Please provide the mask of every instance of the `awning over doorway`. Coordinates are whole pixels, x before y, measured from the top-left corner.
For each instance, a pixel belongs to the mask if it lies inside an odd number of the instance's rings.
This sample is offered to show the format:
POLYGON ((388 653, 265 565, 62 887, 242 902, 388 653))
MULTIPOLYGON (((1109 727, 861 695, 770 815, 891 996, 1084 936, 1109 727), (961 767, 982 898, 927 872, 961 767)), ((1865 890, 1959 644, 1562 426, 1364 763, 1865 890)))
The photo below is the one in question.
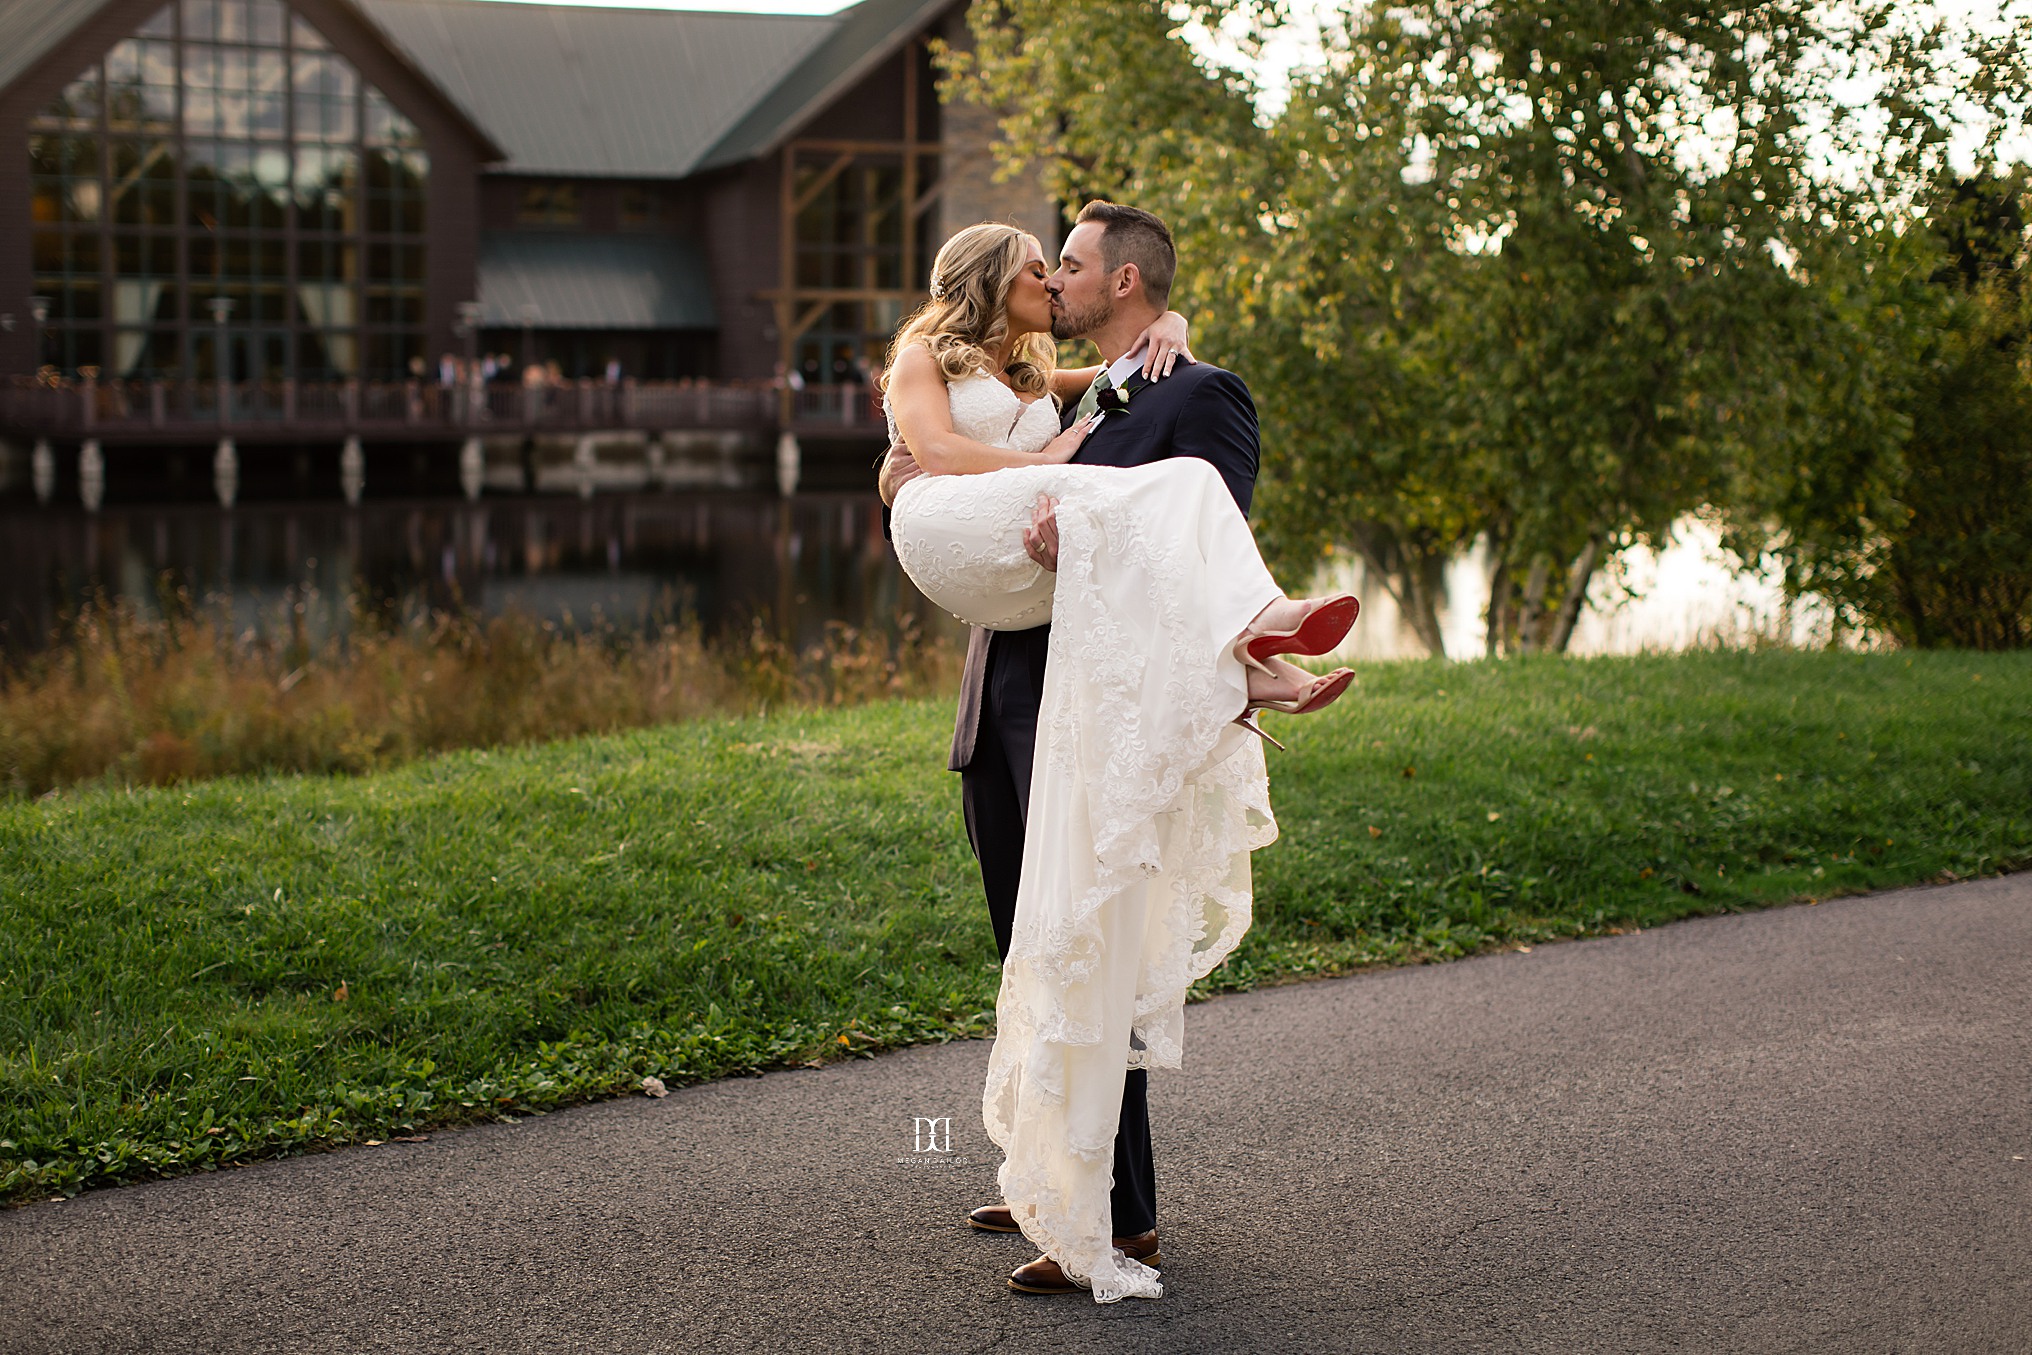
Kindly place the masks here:
POLYGON ((546 330, 715 329, 718 323, 704 254, 689 244, 658 235, 528 232, 492 232, 482 235, 478 264, 482 326, 493 330, 523 326, 525 305, 535 307, 531 327, 546 330))

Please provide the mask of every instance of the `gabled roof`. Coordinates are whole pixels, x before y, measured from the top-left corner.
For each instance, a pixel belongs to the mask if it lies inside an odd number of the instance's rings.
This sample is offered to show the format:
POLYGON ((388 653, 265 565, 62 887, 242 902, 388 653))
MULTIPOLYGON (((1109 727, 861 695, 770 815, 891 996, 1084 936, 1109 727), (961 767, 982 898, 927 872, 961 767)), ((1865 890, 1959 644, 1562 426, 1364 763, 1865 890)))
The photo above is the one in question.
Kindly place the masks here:
POLYGON ((111 0, 0 0, 0 90, 5 88, 31 69, 66 37, 111 0))
MULTIPOLYGON (((923 30, 958 0, 866 0, 831 16, 717 13, 460 0, 351 0, 352 6, 386 37, 393 52, 424 77, 487 142, 505 151, 505 171, 579 176, 677 177, 764 156, 923 30)), ((0 0, 0 89, 17 78, 111 0, 0 0)))
POLYGON ((944 11, 953 7, 955 0, 865 0, 831 18, 835 31, 744 115, 700 160, 697 168, 710 169, 770 154, 794 132, 925 29, 944 11))
POLYGON ((722 136, 847 24, 843 16, 812 17, 494 3, 489 0, 357 0, 368 17, 508 152, 504 168, 516 172, 603 176, 677 177, 690 173, 722 136))
MULTIPOLYGON (((29 71, 69 36, 115 0, 0 0, 0 91, 29 71)), ((498 158, 502 149, 443 89, 433 73, 419 69, 401 48, 391 44, 391 50, 427 90, 443 104, 465 131, 474 138, 485 157, 498 158)), ((176 0, 159 0, 156 5, 144 10, 136 20, 136 27, 176 0)), ((67 78, 79 72, 65 72, 67 78)))
POLYGON ((515 231, 482 234, 478 260, 481 325, 490 328, 512 328, 522 324, 522 306, 535 306, 530 323, 539 329, 713 329, 717 322, 709 273, 703 255, 693 246, 661 233, 640 235, 515 231))

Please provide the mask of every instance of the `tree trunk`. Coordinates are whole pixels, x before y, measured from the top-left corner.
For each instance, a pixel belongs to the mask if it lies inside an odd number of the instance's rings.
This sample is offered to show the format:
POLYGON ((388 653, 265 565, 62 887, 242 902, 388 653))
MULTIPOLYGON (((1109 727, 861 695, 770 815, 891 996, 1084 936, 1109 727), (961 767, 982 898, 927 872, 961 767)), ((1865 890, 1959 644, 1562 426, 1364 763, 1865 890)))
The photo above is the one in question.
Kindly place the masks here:
POLYGON ((1436 612, 1444 597, 1445 554, 1435 552, 1430 542, 1410 540, 1385 524, 1362 524, 1352 531, 1353 544, 1372 574, 1397 603, 1401 616, 1432 657, 1444 657, 1443 636, 1436 612))
POLYGON ((1580 613, 1585 604, 1588 587, 1600 561, 1604 537, 1599 529, 1590 534, 1586 544, 1573 561, 1568 571, 1565 594, 1552 625, 1552 632, 1546 647, 1550 652, 1565 653, 1580 613))
POLYGON ((1498 551, 1491 572, 1486 622, 1485 656, 1492 659, 1498 657, 1507 632, 1509 577, 1507 559, 1498 551))
POLYGON ((1445 596, 1445 557, 1422 552, 1407 561, 1407 578, 1412 604, 1404 614, 1431 657, 1445 658, 1444 638, 1437 614, 1445 596))
POLYGON ((1508 521, 1499 517, 1495 525, 1487 530, 1484 539, 1489 555, 1488 602, 1485 617, 1485 656, 1493 659, 1505 652, 1509 636, 1508 620, 1510 607, 1511 576, 1509 566, 1510 529, 1508 521))
POLYGON ((1548 555, 1540 553, 1533 558, 1519 609, 1517 627, 1519 652, 1527 654, 1537 652, 1541 645, 1544 623, 1544 597, 1549 582, 1550 562, 1548 555))

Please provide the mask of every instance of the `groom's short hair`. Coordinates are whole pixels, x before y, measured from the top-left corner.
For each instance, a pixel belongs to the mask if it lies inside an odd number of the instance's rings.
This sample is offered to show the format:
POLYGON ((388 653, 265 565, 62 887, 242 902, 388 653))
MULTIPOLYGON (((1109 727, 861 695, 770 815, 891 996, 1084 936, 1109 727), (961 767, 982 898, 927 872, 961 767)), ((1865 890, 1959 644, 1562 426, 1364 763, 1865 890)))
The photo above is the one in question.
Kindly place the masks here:
POLYGON ((1074 223, 1100 222, 1104 229, 1101 246, 1103 267, 1111 271, 1126 263, 1136 263, 1147 297, 1160 308, 1166 305, 1176 268, 1176 254, 1172 236, 1162 220, 1146 210, 1096 199, 1083 206, 1074 223))

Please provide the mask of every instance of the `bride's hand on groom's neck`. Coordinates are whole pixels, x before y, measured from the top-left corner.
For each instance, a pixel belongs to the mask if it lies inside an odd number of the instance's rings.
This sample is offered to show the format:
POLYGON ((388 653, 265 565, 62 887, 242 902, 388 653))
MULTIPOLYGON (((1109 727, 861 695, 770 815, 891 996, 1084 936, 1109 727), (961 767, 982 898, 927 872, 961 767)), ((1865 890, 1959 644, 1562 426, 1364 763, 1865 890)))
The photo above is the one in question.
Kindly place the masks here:
POLYGON ((1189 350, 1189 324, 1183 315, 1175 311, 1166 311, 1141 332, 1130 349, 1131 356, 1139 352, 1143 355, 1142 372, 1146 380, 1158 380, 1169 375, 1180 358, 1190 364, 1198 361, 1189 350))

